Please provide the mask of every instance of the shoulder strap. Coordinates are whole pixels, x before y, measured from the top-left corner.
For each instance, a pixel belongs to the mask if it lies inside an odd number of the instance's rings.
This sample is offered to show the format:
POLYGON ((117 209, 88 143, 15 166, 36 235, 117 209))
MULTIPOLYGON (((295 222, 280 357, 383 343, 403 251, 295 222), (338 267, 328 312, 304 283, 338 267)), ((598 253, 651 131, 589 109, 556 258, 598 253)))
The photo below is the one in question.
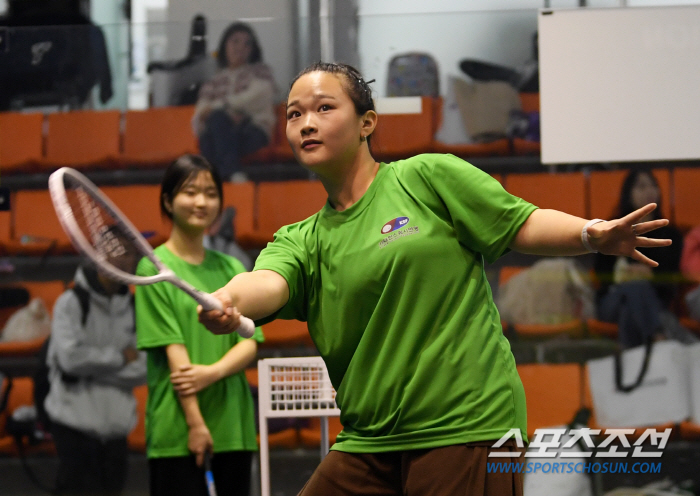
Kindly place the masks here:
POLYGON ((82 287, 77 285, 72 288, 72 290, 76 295, 78 299, 81 309, 81 325, 85 326, 86 322, 90 304, 90 296, 89 291, 82 287))
POLYGON ((648 337, 645 343, 644 357, 643 360, 642 365, 636 380, 631 385, 622 385, 622 352, 618 350, 615 354, 614 359, 614 369, 616 388, 618 392, 629 393, 636 389, 642 382, 646 375, 648 368, 654 342, 652 337, 648 337))

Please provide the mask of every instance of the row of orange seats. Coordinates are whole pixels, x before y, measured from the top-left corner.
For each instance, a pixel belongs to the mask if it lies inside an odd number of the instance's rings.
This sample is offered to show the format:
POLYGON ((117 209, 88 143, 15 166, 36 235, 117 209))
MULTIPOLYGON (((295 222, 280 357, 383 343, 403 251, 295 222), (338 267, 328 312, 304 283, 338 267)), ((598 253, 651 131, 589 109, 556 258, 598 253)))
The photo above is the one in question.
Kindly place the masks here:
MULTIPOLYGON (((198 153, 198 144, 191 125, 194 106, 156 108, 141 110, 76 111, 44 115, 40 113, 0 113, 0 168, 7 173, 41 170, 48 171, 61 166, 69 166, 81 169, 102 167, 161 166, 186 153, 198 153)), ((465 157, 539 153, 539 143, 503 139, 485 144, 447 145, 434 141, 434 135, 441 122, 442 102, 441 98, 421 97, 419 111, 411 113, 388 113, 381 116, 374 138, 373 149, 377 158, 381 160, 404 157, 430 151, 453 153, 465 157)), ((277 106, 277 125, 270 145, 243 159, 249 164, 273 162, 292 162, 294 158, 285 137, 286 110, 284 103, 277 106)), ((538 105, 538 101, 527 105, 538 105)))
MULTIPOLYGON (((224 205, 236 208, 234 224, 237 240, 243 247, 262 247, 272 239, 274 232, 282 226, 302 220, 318 211, 326 201, 326 193, 319 181, 288 181, 284 182, 242 183, 225 183, 224 188, 224 205)), ((507 190, 543 208, 552 208, 585 218, 608 218, 612 217, 626 170, 596 171, 586 175, 582 172, 560 173, 534 173, 494 174, 507 190)), ((72 252, 70 242, 58 223, 47 190, 21 190, 13 193, 10 212, 0 212, 0 253, 12 255, 34 255, 72 252)), ((678 167, 674 169, 657 169, 652 172, 659 182, 661 191, 662 213, 685 232, 700 224, 700 203, 696 200, 700 185, 700 168, 678 167)), ((117 205, 142 233, 146 234, 153 245, 161 244, 167 237, 170 227, 159 211, 159 185, 131 185, 127 186, 110 186, 101 188, 117 205)))
MULTIPOLYGON (((283 320, 279 319, 263 326, 265 341, 261 346, 265 348, 296 347, 314 347, 306 323, 294 320, 283 320)), ((56 300, 66 289, 66 282, 58 280, 49 280, 47 281, 23 281, 19 283, 10 284, 6 286, 21 286, 28 290, 30 299, 39 298, 43 301, 50 314, 56 300)), ((0 356, 30 356, 36 354, 43 343, 43 338, 28 342, 0 342, 0 356)), ((19 308, 13 307, 0 309, 0 331, 9 318, 19 308)))
MULTIPOLYGON (((236 211, 234 226, 238 243, 245 247, 261 247, 273 239, 273 235, 279 227, 306 218, 320 209, 326 200, 325 190, 318 181, 290 181, 288 182, 252 183, 224 183, 224 207, 234 207, 236 211)), ((47 254, 74 253, 70 241, 58 222, 48 190, 22 190, 12 193, 10 211, 0 212, 0 254, 37 256, 47 254)), ((170 231, 169 221, 161 215, 159 207, 160 185, 132 185, 128 186, 109 186, 101 188, 155 247, 165 241, 170 231)))

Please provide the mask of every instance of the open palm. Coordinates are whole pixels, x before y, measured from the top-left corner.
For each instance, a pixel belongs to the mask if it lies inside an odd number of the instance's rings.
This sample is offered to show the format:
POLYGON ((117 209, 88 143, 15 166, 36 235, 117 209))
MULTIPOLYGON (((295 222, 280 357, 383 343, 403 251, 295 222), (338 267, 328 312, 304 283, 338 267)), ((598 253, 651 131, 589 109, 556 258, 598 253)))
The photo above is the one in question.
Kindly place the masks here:
POLYGON ((668 219, 661 219, 643 222, 639 222, 657 207, 656 203, 651 203, 619 219, 594 224, 587 229, 590 245, 603 254, 618 256, 626 256, 651 267, 657 267, 658 263, 639 252, 637 248, 662 247, 671 245, 672 241, 668 239, 658 239, 645 237, 644 234, 669 224, 668 219))

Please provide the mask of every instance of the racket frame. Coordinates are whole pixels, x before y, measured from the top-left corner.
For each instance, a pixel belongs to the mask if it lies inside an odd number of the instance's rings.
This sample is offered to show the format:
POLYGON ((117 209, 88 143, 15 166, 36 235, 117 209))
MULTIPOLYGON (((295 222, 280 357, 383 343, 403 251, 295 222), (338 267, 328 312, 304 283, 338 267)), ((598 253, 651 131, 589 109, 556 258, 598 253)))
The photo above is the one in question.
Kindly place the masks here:
MULTIPOLYGON (((93 261, 102 271, 115 280, 124 284, 145 285, 166 281, 184 291, 201 304, 204 310, 223 310, 221 302, 209 294, 201 291, 181 279, 158 258, 150 245, 134 225, 107 196, 102 193, 86 176, 74 169, 67 167, 61 167, 51 174, 48 183, 49 191, 59 222, 75 247, 93 261), (155 266, 159 273, 152 276, 137 276, 126 272, 109 263, 104 255, 95 249, 82 232, 68 199, 64 181, 66 176, 72 179, 88 192, 90 199, 96 202, 110 214, 117 223, 121 224, 123 232, 155 266)), ((251 337, 254 331, 254 323, 249 319, 241 315, 241 324, 237 331, 245 338, 251 337)))

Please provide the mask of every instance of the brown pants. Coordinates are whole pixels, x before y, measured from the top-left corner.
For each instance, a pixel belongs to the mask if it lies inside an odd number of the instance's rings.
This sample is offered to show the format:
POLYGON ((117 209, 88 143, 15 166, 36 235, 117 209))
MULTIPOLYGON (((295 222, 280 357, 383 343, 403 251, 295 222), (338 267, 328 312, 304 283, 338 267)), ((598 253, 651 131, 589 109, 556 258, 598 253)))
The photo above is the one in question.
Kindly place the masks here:
POLYGON ((387 496, 523 496, 523 474, 519 472, 488 472, 486 463, 522 462, 524 450, 516 448, 514 440, 510 440, 500 448, 491 448, 495 441, 480 442, 449 446, 432 449, 370 454, 355 454, 333 451, 324 459, 301 491, 298 496, 370 495, 387 496), (522 455, 518 458, 488 458, 488 453, 495 451, 519 451, 522 455))

